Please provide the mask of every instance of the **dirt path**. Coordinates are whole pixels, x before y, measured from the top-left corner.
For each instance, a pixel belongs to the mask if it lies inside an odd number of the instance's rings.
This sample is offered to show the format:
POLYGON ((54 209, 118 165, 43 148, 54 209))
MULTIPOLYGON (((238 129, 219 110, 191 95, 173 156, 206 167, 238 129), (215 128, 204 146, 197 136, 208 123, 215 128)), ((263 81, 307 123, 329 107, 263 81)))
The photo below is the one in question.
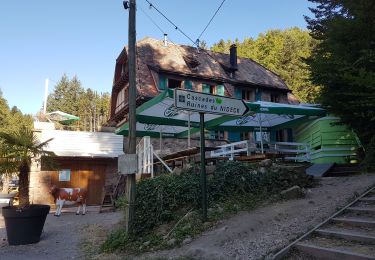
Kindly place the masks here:
POLYGON ((6 239, 6 232, 4 222, 2 217, 0 217, 0 259, 4 259, 21 260, 25 259, 29 260, 60 259, 83 259, 83 255, 80 249, 80 245, 83 231, 87 225, 99 224, 102 226, 111 226, 117 223, 122 217, 122 212, 108 213, 103 213, 101 214, 89 211, 85 216, 77 216, 73 213, 68 212, 61 215, 61 217, 55 217, 51 214, 48 215, 40 242, 36 244, 17 246, 8 246, 6 239))
POLYGON ((181 256, 188 256, 197 259, 258 259, 266 257, 276 250, 285 246, 291 241, 335 212, 339 206, 343 206, 352 198, 357 194, 364 192, 368 187, 375 184, 375 174, 370 175, 362 175, 354 177, 325 178, 321 181, 321 185, 308 191, 306 198, 297 200, 292 200, 266 206, 251 212, 244 212, 224 221, 215 229, 207 232, 189 244, 176 249, 146 254, 136 258, 147 259, 159 257, 174 259, 181 256))

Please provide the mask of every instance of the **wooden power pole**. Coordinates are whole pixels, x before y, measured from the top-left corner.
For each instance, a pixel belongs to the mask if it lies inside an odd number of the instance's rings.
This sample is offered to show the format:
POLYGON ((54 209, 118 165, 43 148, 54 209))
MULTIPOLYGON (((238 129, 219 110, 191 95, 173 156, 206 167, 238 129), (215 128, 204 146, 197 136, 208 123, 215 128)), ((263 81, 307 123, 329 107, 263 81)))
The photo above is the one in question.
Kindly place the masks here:
MULTIPOLYGON (((128 114, 129 124, 128 147, 128 153, 130 157, 136 159, 136 0, 129 0, 129 15, 128 38, 128 61, 129 77, 128 114)), ((126 230, 129 234, 133 232, 133 223, 135 206, 136 182, 136 178, 135 174, 128 174, 126 182, 126 196, 128 204, 125 214, 126 216, 126 230)))

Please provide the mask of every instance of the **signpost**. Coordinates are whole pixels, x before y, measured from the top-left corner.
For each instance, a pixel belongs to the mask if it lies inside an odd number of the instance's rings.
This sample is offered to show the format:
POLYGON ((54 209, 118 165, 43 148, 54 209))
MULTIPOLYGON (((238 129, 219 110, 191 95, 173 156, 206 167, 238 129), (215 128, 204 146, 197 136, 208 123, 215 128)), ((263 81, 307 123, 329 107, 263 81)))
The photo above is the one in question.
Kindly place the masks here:
POLYGON ((205 113, 214 114, 226 115, 241 116, 247 113, 249 109, 243 100, 226 97, 191 91, 180 89, 175 89, 174 96, 174 104, 177 109, 199 112, 200 116, 200 136, 201 172, 202 203, 202 219, 204 223, 207 218, 207 195, 206 180, 205 155, 204 115, 205 113))
POLYGON ((215 95, 197 92, 180 89, 175 89, 175 96, 174 94, 176 108, 184 110, 213 114, 240 116, 241 116, 247 113, 249 109, 245 103, 241 99, 237 99, 215 95))

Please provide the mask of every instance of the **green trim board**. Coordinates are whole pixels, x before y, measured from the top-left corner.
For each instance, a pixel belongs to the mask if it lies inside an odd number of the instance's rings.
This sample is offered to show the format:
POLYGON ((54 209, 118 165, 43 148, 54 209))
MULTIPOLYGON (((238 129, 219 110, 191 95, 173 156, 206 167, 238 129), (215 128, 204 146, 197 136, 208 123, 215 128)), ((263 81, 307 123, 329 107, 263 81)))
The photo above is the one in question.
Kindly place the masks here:
MULTIPOLYGON (((172 126, 161 125, 151 124, 144 124, 137 122, 136 127, 137 131, 136 132, 136 136, 139 137, 147 136, 156 137, 160 137, 160 132, 162 136, 163 137, 169 137, 176 138, 178 133, 179 133, 186 130, 186 127, 172 126)), ((129 124, 127 122, 121 129, 121 130, 116 131, 116 134, 121 135, 128 135, 129 128, 129 124)))

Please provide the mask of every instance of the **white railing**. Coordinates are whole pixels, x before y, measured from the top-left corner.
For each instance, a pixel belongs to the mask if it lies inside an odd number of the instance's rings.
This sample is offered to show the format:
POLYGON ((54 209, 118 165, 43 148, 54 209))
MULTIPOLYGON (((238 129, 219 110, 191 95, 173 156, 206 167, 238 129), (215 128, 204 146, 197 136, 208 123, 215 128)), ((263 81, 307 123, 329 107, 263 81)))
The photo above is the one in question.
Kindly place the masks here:
POLYGON ((146 174, 151 174, 151 178, 155 177, 154 176, 154 155, 170 173, 173 170, 154 152, 153 147, 150 136, 144 136, 138 144, 136 148, 138 165, 137 175, 146 174))
POLYGON ((138 168, 137 175, 144 174, 151 174, 152 178, 154 173, 153 170, 153 147, 149 136, 144 136, 138 144, 136 148, 138 163, 138 168))
POLYGON ((282 159, 295 161, 297 162, 310 161, 310 149, 309 145, 305 143, 287 142, 275 142, 263 143, 263 150, 261 146, 260 142, 254 143, 249 142, 251 141, 241 141, 225 145, 217 146, 218 150, 211 151, 211 157, 228 157, 233 161, 234 157, 244 153, 248 156, 252 153, 262 153, 262 150, 265 153, 269 153, 285 155, 282 159))
POLYGON ((234 156, 238 155, 242 152, 246 152, 247 155, 250 155, 250 148, 249 150, 250 145, 249 141, 240 141, 242 142, 237 142, 225 145, 218 146, 219 149, 212 151, 211 152, 211 157, 230 157, 231 160, 235 159, 234 158, 234 156))

